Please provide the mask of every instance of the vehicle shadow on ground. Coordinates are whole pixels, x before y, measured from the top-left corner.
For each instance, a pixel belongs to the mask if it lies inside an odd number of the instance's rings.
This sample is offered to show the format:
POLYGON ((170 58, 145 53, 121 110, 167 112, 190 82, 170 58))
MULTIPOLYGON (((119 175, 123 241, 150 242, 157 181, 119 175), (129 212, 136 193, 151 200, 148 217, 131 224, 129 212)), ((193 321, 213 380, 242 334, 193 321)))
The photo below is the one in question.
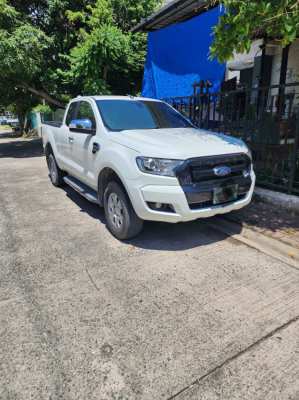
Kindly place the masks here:
POLYGON ((86 213, 87 214, 91 217, 98 220, 102 223, 105 224, 105 218, 103 209, 95 204, 91 203, 69 186, 65 184, 61 189, 66 193, 66 196, 80 208, 80 212, 86 213))
MULTIPOLYGON (((43 151, 42 142, 40 138, 34 138, 36 139, 24 140, 16 140, 2 143, 0 142, 0 158, 28 158, 39 157, 43 156, 43 151)), ((0 134, 0 139, 3 138, 0 134)))
MULTIPOLYGON (((122 242, 142 249, 154 250, 175 251, 182 251, 210 244, 224 240, 227 236, 220 232, 211 229, 201 220, 197 220, 190 222, 175 224, 156 222, 145 222, 143 231, 135 238, 131 240, 122 242)), ((94 204, 89 202, 70 187, 64 185, 63 189, 69 199, 75 203, 80 208, 80 212, 84 212, 93 218, 99 220, 100 223, 106 225, 105 215, 103 209, 94 204)), ((240 233, 238 225, 235 233, 240 233)))
POLYGON ((144 229, 140 235, 129 242, 130 244, 143 249, 173 251, 181 251, 190 249, 211 244, 225 240, 227 236, 220 232, 211 229, 205 224, 203 219, 199 219, 195 221, 175 224, 156 222, 145 222, 144 229))
MULTIPOLYGON (((144 228, 140 235, 129 241, 122 242, 142 249, 175 251, 189 249, 221 241, 230 236, 233 236, 241 233, 244 226, 263 231, 272 231, 274 235, 283 232, 292 234, 294 231, 299 232, 299 216, 281 209, 277 209, 269 204, 254 200, 251 204, 240 210, 225 214, 221 218, 213 217, 205 219, 200 219, 190 222, 174 224, 145 221, 144 228), (225 236, 223 232, 227 220, 234 222, 225 236), (224 224, 219 230, 212 228, 207 225, 211 221, 215 227, 216 224, 224 224)), ((106 226, 106 222, 103 209, 89 202, 72 189, 66 186, 64 190, 69 198, 79 206, 81 211, 98 220, 106 226)))

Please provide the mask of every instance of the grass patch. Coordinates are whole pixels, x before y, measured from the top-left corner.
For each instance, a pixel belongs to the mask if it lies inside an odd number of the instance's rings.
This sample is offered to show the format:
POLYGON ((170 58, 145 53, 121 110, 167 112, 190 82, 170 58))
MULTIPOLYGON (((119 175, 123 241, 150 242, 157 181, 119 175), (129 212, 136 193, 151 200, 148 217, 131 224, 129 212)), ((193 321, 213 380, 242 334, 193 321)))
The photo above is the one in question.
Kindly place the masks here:
POLYGON ((11 126, 7 125, 0 125, 0 132, 2 130, 7 131, 8 130, 12 130, 11 126))

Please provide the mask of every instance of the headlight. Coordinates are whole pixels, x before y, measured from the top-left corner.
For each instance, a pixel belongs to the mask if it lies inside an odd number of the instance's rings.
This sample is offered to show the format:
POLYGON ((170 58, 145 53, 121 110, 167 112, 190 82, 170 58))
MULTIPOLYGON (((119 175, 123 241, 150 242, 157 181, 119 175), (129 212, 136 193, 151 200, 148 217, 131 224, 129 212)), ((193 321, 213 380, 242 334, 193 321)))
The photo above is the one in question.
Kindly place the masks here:
POLYGON ((136 160, 137 164, 139 168, 142 172, 157 175, 175 177, 175 170, 178 166, 182 164, 184 162, 181 160, 174 160, 164 159, 145 157, 137 157, 136 160))

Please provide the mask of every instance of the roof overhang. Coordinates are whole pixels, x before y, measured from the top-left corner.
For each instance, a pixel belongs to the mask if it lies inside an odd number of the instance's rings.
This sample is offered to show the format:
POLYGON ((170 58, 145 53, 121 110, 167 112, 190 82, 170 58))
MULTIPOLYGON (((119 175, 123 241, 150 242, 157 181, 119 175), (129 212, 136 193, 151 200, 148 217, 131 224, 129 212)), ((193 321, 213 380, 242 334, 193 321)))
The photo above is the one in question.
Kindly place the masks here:
POLYGON ((132 28, 131 32, 146 32, 158 30, 166 27, 172 24, 185 21, 206 11, 211 8, 215 7, 217 1, 199 0, 173 0, 158 11, 147 18, 141 21, 139 24, 132 28))

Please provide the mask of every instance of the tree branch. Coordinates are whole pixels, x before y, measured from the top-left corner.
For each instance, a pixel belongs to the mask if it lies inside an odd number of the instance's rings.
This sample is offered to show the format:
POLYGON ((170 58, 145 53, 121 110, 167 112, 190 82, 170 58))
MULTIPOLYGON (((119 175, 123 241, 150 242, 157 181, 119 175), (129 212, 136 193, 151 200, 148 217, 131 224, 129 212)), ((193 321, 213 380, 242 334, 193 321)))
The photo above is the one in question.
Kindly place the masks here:
POLYGON ((47 101, 48 103, 64 109, 65 108, 65 104, 62 102, 54 98, 46 92, 43 90, 39 90, 25 83, 23 83, 19 85, 19 86, 37 96, 47 101))

